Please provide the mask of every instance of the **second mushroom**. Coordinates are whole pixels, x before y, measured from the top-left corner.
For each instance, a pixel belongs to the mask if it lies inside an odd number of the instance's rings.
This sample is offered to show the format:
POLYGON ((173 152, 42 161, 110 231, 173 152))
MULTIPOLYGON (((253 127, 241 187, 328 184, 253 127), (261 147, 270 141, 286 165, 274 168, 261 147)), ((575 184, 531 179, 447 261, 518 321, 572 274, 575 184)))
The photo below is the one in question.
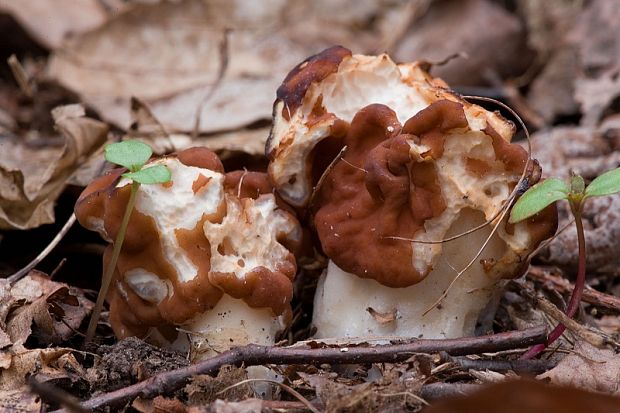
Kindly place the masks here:
POLYGON ((541 170, 522 147, 511 142, 515 127, 503 117, 462 99, 441 80, 430 76, 424 63, 395 64, 387 55, 373 56, 353 55, 343 47, 333 47, 300 63, 284 80, 275 103, 273 129, 267 144, 270 176, 282 198, 301 209, 308 209, 323 250, 330 260, 317 288, 313 319, 319 337, 386 335, 438 338, 472 335, 480 313, 493 297, 501 280, 522 275, 532 251, 556 231, 557 217, 553 207, 525 222, 514 225, 507 224, 506 204, 520 179, 531 186, 539 180, 541 170), (441 241, 479 227, 476 231, 447 242, 441 241))

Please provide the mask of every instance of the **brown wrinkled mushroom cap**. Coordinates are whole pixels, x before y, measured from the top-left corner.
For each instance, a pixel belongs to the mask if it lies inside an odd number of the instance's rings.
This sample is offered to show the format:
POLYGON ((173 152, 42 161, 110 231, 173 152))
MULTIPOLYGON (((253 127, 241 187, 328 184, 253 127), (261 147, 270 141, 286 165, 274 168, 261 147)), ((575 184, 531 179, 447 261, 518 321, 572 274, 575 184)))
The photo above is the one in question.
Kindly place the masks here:
MULTIPOLYGON (((250 172, 225 174, 222 164, 214 153, 204 148, 190 148, 174 155, 151 161, 164 164, 172 171, 172 181, 165 184, 140 186, 108 298, 112 326, 117 336, 144 335, 150 327, 159 327, 165 336, 167 325, 180 325, 214 307, 224 294, 245 301, 251 308, 269 308, 275 316, 290 313, 290 301, 292 297, 292 281, 296 272, 295 257, 283 244, 293 247, 299 243, 300 227, 294 216, 278 207, 266 174, 250 172)), ((115 170, 95 180, 86 188, 76 204, 75 212, 79 222, 88 229, 97 230, 108 240, 115 239, 130 194, 130 186, 120 176, 123 170, 115 170)), ((108 265, 112 248, 110 244, 104 256, 104 266, 108 265)))
MULTIPOLYGON (((463 211, 480 211, 487 220, 495 217, 517 183, 527 163, 527 154, 523 147, 510 143, 515 127, 499 115, 465 101, 447 89, 441 80, 434 79, 417 63, 395 65, 386 54, 377 57, 353 55, 337 46, 312 57, 295 68, 279 90, 274 107, 274 126, 266 149, 270 158, 269 173, 281 197, 299 207, 309 206, 314 214, 314 223, 325 253, 340 269, 363 278, 371 278, 388 287, 405 287, 418 283, 432 271, 443 246, 407 242, 402 239, 429 241, 441 240, 463 211)), ((515 225, 500 224, 498 234, 508 246, 502 256, 485 262, 484 269, 491 278, 520 276, 531 252, 540 242, 554 233, 557 225, 555 207, 551 207, 526 222, 515 225)), ((527 183, 532 186, 540 179, 540 167, 532 161, 526 174, 527 183)))

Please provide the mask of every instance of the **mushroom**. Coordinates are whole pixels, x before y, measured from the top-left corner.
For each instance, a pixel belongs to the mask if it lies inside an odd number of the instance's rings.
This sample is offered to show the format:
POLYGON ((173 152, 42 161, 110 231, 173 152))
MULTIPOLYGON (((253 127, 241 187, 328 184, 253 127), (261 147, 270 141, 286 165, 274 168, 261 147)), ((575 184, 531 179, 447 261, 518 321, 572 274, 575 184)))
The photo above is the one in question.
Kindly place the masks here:
POLYGON ((522 275, 533 250, 556 231, 558 217, 553 206, 527 221, 513 225, 507 224, 506 204, 523 174, 525 184, 534 185, 540 178, 540 168, 519 145, 510 143, 515 126, 498 114, 466 101, 448 89, 443 80, 431 78, 424 63, 395 64, 387 55, 373 56, 353 55, 343 47, 333 47, 304 61, 289 73, 278 91, 274 109, 273 129, 266 146, 270 176, 281 196, 297 208, 309 208, 323 251, 331 259, 317 286, 313 319, 319 337, 389 335, 439 338, 472 335, 479 315, 494 295, 501 280, 522 275), (438 242, 478 227, 476 231, 447 242, 438 242))
MULTIPOLYGON (((173 155, 151 160, 150 164, 164 164, 172 173, 171 183, 140 186, 108 298, 110 306, 110 322, 117 337, 138 336, 178 349, 187 349, 187 339, 178 331, 188 331, 192 359, 199 360, 238 345, 252 343, 269 345, 274 343, 277 333, 287 325, 291 315, 292 281, 297 270, 293 251, 300 242, 301 229, 297 220, 273 193, 265 173, 239 171, 225 174, 222 164, 214 153, 204 148, 190 148, 173 155)), ((129 195, 129 181, 120 177, 123 170, 116 169, 97 179, 86 188, 78 200, 75 210, 78 220, 84 227, 98 232, 108 241, 115 239, 129 195)), ((104 267, 110 260, 111 244, 104 255, 104 267)))

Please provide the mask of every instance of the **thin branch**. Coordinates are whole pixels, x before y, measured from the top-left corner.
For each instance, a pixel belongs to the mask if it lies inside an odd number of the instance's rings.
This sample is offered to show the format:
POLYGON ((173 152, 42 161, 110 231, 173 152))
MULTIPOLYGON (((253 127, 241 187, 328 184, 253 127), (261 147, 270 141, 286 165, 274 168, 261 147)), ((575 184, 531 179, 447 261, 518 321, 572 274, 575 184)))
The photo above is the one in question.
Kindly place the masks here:
POLYGON ((66 411, 73 413, 88 413, 88 410, 80 405, 78 400, 63 390, 51 385, 47 383, 40 382, 32 377, 28 378, 28 384, 32 392, 40 396, 44 400, 50 403, 65 406, 66 411))
POLYGON ((451 363, 462 369, 467 370, 471 369, 476 370, 487 370, 499 372, 513 371, 519 374, 537 375, 547 371, 557 365, 557 361, 551 360, 506 360, 484 359, 473 359, 466 357, 454 357, 442 352, 441 357, 441 363, 451 363))
MULTIPOLYGON (((544 288, 553 291, 558 291, 561 293, 568 293, 574 291, 574 284, 558 275, 542 268, 533 266, 528 270, 527 277, 533 281, 541 283, 544 288)), ((605 308, 616 312, 620 312, 620 298, 612 295, 603 293, 596 290, 587 285, 583 292, 582 301, 595 306, 605 308)))
POLYGON ((8 277, 8 281, 12 284, 16 282, 22 278, 38 265, 43 259, 45 259, 58 244, 68 232, 76 221, 75 213, 74 215, 73 212, 59 232, 45 248, 42 252, 29 263, 24 267, 15 273, 8 277))
POLYGON ((219 355, 196 364, 156 375, 136 384, 109 393, 105 393, 90 399, 81 405, 89 410, 106 406, 118 407, 138 397, 149 399, 162 394, 170 394, 186 385, 192 376, 206 374, 215 374, 223 365, 248 366, 271 364, 310 364, 319 365, 324 363, 339 364, 398 362, 409 359, 411 355, 418 353, 435 353, 443 351, 455 356, 505 350, 515 348, 523 348, 546 341, 547 329, 542 326, 519 331, 514 331, 483 336, 452 339, 432 339, 415 340, 409 343, 368 347, 317 347, 317 343, 312 347, 294 348, 251 345, 234 348, 219 355))
POLYGON ((612 337, 596 329, 585 326, 581 324, 565 314, 547 299, 539 294, 536 298, 537 304, 542 311, 563 325, 569 330, 590 344, 598 348, 612 347, 616 350, 620 349, 620 343, 616 342, 612 337))
POLYGON ((439 382, 428 384, 423 386, 420 392, 420 396, 427 401, 433 401, 453 396, 461 396, 469 394, 478 389, 482 388, 482 386, 477 384, 461 383, 443 383, 439 382))
POLYGON ((192 134, 192 139, 196 139, 199 134, 202 114, 203 109, 206 103, 210 100, 217 90, 222 82, 227 70, 229 61, 229 28, 223 31, 223 37, 219 45, 220 63, 218 70, 217 76, 215 81, 203 98, 197 108, 194 127, 192 134))
POLYGON ((6 60, 18 85, 20 89, 27 97, 31 98, 34 96, 34 92, 30 82, 29 77, 26 71, 14 53, 6 60))

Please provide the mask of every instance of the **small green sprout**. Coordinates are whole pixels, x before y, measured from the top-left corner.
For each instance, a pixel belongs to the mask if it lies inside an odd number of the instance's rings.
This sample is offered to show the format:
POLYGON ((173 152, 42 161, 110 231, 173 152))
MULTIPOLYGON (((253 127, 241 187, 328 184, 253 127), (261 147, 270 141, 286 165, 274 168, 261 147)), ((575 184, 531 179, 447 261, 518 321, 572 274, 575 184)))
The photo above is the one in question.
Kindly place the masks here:
MULTIPOLYGON (((569 301, 566 311, 567 316, 574 317, 577 311, 585 285, 586 271, 586 254, 585 237, 582 220, 582 214, 585 203, 589 198, 614 194, 620 192, 620 167, 606 172, 596 178, 587 186, 580 175, 572 175, 570 185, 557 178, 550 178, 533 186, 521 196, 512 208, 509 222, 514 223, 524 220, 538 213, 548 206, 560 200, 567 200, 574 218, 577 232, 579 256, 577 276, 574 289, 569 301)), ((566 327, 560 323, 549 335, 546 343, 534 346, 521 357, 527 359, 532 358, 541 352, 563 334, 566 327)))
POLYGON ((169 182, 171 178, 171 173, 165 165, 157 165, 145 168, 144 167, 152 155, 152 150, 150 146, 137 140, 128 140, 122 142, 110 144, 105 147, 105 158, 108 162, 125 167, 129 170, 121 176, 131 181, 131 192, 114 244, 112 255, 103 277, 101 286, 96 303, 91 316, 86 336, 85 343, 90 342, 94 336, 103 305, 123 243, 131 214, 135 205, 137 191, 141 184, 157 184, 169 182))

